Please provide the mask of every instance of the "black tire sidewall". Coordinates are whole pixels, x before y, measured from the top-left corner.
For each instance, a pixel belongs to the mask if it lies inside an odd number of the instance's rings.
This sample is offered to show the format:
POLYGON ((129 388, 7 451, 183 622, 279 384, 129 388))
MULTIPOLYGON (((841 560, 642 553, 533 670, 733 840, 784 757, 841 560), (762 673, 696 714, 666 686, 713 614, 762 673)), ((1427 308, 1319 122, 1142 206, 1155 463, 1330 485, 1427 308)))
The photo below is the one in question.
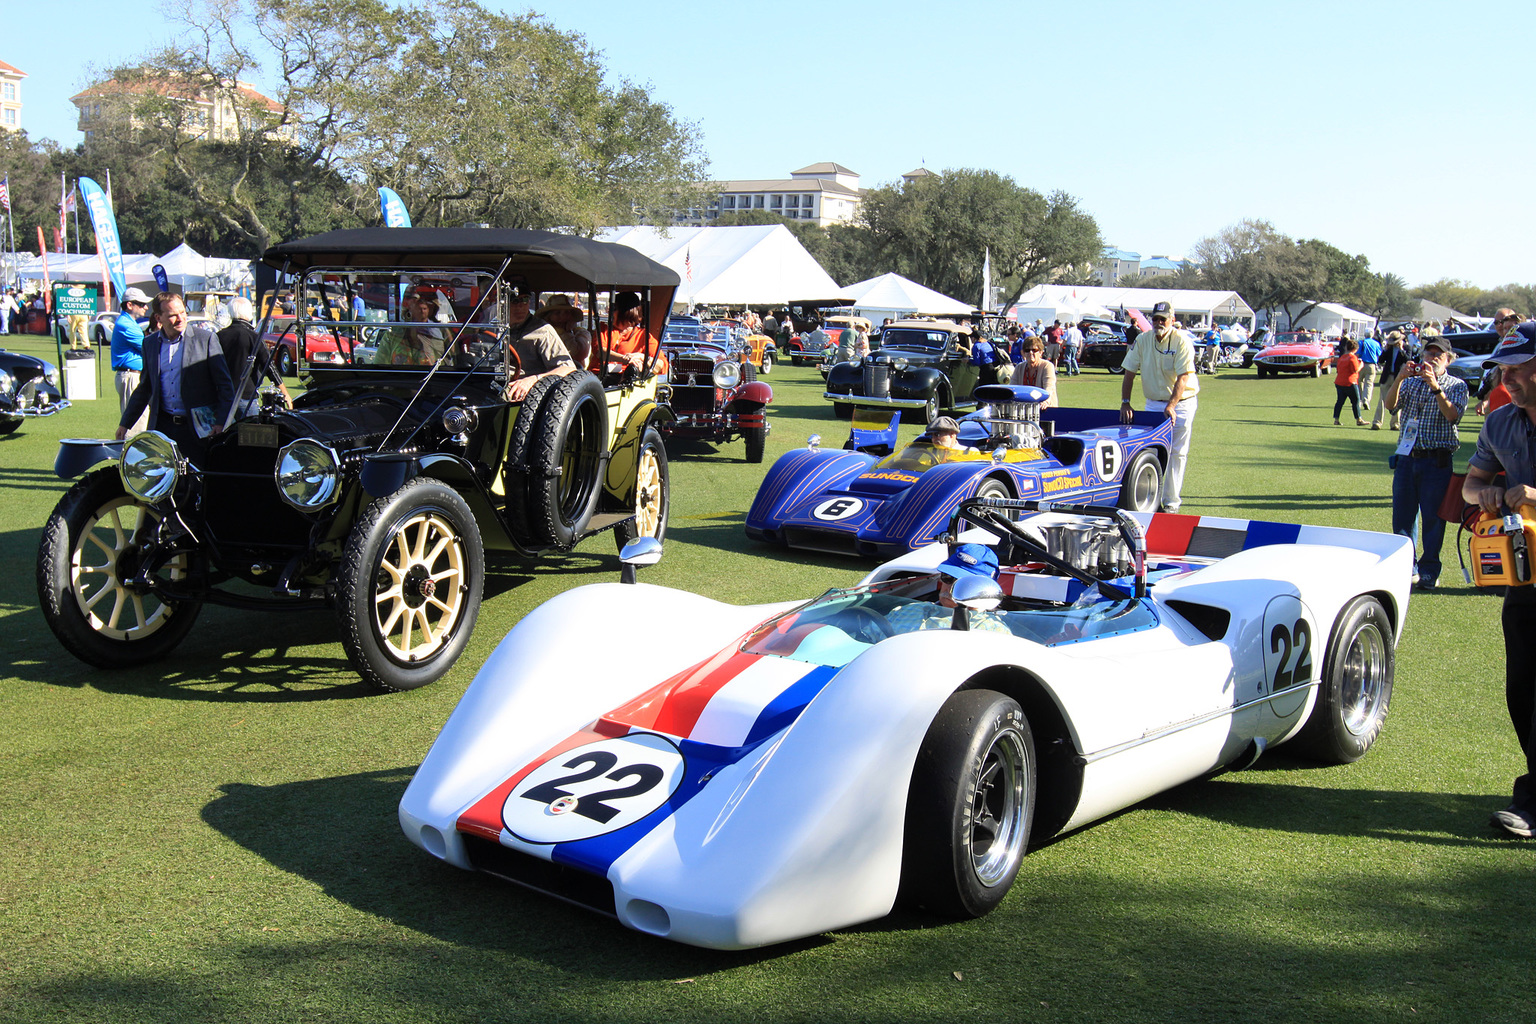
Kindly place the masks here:
POLYGON ((597 454, 607 447, 609 437, 605 391, 595 376, 581 371, 558 378, 538 410, 522 464, 525 542, 529 547, 570 549, 580 538, 596 508, 602 488, 603 462, 597 454), (591 410, 594 452, 571 509, 562 508, 564 477, 556 474, 561 468, 565 447, 577 419, 588 415, 591 410))
POLYGON ((1306 722, 1298 736, 1298 746, 1308 756, 1328 764, 1348 764, 1360 759, 1379 737, 1390 709, 1395 665, 1394 634, 1386 611, 1375 597, 1359 596, 1350 601, 1339 614, 1331 631, 1318 686, 1318 696, 1306 722), (1354 734, 1344 725, 1342 691, 1345 656, 1359 630, 1367 624, 1374 624, 1383 639, 1385 656, 1385 691, 1374 719, 1363 734, 1354 734))
POLYGON ((1162 467, 1155 453, 1145 448, 1134 457, 1123 476, 1119 504, 1120 508, 1130 511, 1156 511, 1160 499, 1162 480, 1162 467), (1134 494, 1135 480, 1141 468, 1149 462, 1156 467, 1157 477, 1157 485, 1154 490, 1150 509, 1136 509, 1134 502, 1134 494))
POLYGON ((1032 734, 1018 702, 1000 693, 981 689, 957 691, 946 700, 924 737, 916 759, 909 788, 903 854, 901 893, 903 901, 947 917, 979 917, 989 912, 1007 895, 1028 842, 1035 798, 1037 763, 1032 734), (972 864, 970 842, 971 800, 986 751, 1009 729, 1018 731, 1026 754, 1023 832, 1013 868, 995 886, 982 885, 972 864))

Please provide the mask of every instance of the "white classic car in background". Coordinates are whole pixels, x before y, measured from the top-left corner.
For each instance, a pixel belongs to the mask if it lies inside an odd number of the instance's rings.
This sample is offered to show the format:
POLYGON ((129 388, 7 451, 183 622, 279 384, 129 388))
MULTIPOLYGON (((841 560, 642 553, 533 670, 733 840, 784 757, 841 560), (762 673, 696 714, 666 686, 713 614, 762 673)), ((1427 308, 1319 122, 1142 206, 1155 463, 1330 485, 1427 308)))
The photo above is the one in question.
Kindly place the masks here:
POLYGON ((855 586, 792 605, 734 607, 678 590, 604 583, 571 590, 533 611, 505 638, 470 686, 403 796, 399 818, 409 839, 454 866, 484 871, 611 914, 630 927, 694 945, 734 949, 780 942, 885 916, 899 899, 953 917, 984 915, 1005 896, 1028 846, 1216 770, 1248 767, 1267 747, 1290 740, 1300 753, 1335 764, 1358 759, 1376 739, 1388 710, 1412 564, 1408 540, 1382 533, 974 498, 962 504, 948 538, 884 564, 855 586), (962 610, 940 606, 940 566, 957 543, 988 540, 1004 566, 996 581, 968 576, 941 588, 962 610), (628 620, 680 624, 664 644, 592 644, 593 624, 628 620))

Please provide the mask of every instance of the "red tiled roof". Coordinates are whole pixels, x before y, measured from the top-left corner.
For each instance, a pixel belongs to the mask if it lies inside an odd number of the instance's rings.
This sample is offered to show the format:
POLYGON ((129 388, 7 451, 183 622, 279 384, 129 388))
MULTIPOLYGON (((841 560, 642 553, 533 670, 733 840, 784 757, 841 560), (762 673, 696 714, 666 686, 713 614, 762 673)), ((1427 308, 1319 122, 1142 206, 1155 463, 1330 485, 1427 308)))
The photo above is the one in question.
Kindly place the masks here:
POLYGON ((4 73, 22 77, 27 77, 26 73, 2 60, 0 60, 0 73, 4 73))

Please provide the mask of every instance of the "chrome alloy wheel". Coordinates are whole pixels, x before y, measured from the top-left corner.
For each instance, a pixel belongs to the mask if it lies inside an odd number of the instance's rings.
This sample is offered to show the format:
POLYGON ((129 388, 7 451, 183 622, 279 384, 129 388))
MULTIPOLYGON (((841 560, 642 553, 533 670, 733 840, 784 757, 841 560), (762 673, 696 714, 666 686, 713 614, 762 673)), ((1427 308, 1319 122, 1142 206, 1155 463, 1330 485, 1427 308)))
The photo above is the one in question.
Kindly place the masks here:
POLYGON ((1011 727, 999 732, 984 755, 970 804, 970 845, 972 866, 979 881, 986 886, 994 886, 1011 878, 1022 855, 1027 823, 1025 816, 1027 779, 1026 766, 1028 756, 1023 736, 1017 729, 1011 727))
POLYGON ((1364 622, 1349 642, 1344 658, 1340 697, 1342 724, 1351 733, 1357 736, 1378 727, 1380 707, 1388 692, 1386 641, 1376 623, 1364 622))

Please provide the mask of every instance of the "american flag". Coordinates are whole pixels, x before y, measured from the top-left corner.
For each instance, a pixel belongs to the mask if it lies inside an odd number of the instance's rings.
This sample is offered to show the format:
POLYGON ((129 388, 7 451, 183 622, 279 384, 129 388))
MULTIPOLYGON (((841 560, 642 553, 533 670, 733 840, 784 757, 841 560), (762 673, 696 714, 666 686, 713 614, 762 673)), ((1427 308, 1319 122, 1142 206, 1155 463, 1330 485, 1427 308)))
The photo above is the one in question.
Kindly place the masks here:
POLYGON ((72 186, 64 202, 64 210, 66 213, 75 211, 77 207, 77 194, 72 186))
POLYGON ((687 281, 691 284, 692 279, 691 256, 691 246, 685 250, 685 268, 687 281))
POLYGON ((2 180, 0 180, 0 207, 9 213, 11 206, 8 185, 8 175, 2 180))

